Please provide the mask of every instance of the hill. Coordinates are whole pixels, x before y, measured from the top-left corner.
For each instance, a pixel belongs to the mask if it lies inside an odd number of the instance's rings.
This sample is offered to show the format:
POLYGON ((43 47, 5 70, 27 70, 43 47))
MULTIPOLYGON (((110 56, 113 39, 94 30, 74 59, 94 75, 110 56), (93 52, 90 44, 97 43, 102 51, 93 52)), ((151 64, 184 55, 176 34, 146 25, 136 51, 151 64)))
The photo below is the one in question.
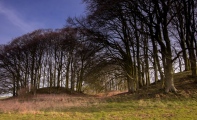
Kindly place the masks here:
POLYGON ((80 93, 71 93, 63 88, 59 89, 58 94, 56 88, 51 89, 51 94, 48 94, 48 88, 44 88, 37 91, 38 94, 34 96, 27 94, 26 96, 22 96, 9 99, 0 100, 0 120, 3 119, 34 119, 38 120, 47 119, 107 119, 186 119, 197 119, 197 113, 196 115, 197 105, 197 88, 193 78, 190 76, 190 72, 183 72, 175 74, 175 85, 179 91, 176 93, 171 93, 165 94, 162 88, 161 90, 162 83, 153 84, 147 87, 140 89, 138 93, 130 94, 126 92, 120 92, 116 91, 110 92, 100 95, 93 96, 87 95, 80 93))
POLYGON ((197 85, 195 82, 195 78, 191 76, 191 71, 184 71, 186 72, 175 73, 174 76, 174 82, 175 86, 177 89, 178 90, 177 93, 165 93, 164 90, 163 86, 164 83, 159 81, 159 82, 148 85, 150 86, 145 86, 142 88, 138 90, 139 91, 133 94, 127 93, 129 92, 124 92, 116 94, 114 94, 118 92, 114 91, 116 92, 111 92, 107 93, 107 96, 111 96, 116 97, 116 96, 121 97, 122 95, 122 97, 126 96, 131 98, 129 99, 164 99, 185 98, 197 98, 197 85))

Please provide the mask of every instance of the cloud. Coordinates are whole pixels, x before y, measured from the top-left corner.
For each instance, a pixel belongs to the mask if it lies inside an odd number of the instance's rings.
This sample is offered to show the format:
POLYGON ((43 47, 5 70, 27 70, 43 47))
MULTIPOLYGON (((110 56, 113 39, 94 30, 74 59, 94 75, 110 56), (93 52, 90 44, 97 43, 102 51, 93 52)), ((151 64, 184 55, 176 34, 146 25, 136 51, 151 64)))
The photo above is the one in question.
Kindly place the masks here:
POLYGON ((23 32, 26 33, 42 27, 41 23, 34 22, 28 21, 28 22, 24 20, 22 16, 21 15, 20 13, 15 10, 11 8, 9 8, 4 5, 0 2, 0 14, 4 15, 5 18, 12 24, 16 27, 20 29, 22 33, 23 32))

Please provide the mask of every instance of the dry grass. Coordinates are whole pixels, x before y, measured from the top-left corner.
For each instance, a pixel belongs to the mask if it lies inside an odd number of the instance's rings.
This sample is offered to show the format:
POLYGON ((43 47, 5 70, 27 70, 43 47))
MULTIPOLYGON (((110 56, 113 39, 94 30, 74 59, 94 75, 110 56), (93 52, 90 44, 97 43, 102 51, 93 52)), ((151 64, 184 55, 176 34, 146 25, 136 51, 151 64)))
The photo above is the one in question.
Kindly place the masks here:
POLYGON ((37 94, 39 95, 29 97, 29 98, 18 97, 14 98, 10 98, 6 100, 1 100, 0 105, 0 111, 4 113, 15 112, 26 112, 45 111, 61 111, 61 109, 71 107, 90 106, 99 103, 99 99, 89 96, 74 96, 62 94, 37 94))

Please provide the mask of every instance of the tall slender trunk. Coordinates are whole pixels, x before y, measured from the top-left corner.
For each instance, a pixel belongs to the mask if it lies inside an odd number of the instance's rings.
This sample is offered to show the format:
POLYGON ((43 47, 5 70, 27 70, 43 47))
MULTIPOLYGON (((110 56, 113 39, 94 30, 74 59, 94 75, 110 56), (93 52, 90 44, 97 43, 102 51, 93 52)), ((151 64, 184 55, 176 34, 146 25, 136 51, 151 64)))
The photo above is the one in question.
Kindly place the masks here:
POLYGON ((71 63, 71 91, 74 91, 75 89, 75 79, 76 75, 74 74, 76 74, 76 70, 75 65, 76 64, 74 60, 72 58, 71 63))
POLYGON ((18 95, 16 93, 16 79, 14 73, 12 73, 13 79, 13 92, 12 90, 13 96, 14 96, 18 95))
MULTIPOLYGON (((164 67, 165 65, 164 69, 165 75, 165 92, 168 93, 169 91, 176 92, 177 90, 174 85, 173 69, 172 58, 172 54, 171 45, 168 33, 167 24, 167 14, 166 17, 163 18, 163 28, 162 26, 163 31, 163 35, 166 46, 164 49, 166 50, 164 51, 165 57, 165 62, 164 67)), ((166 12, 165 10, 164 13, 166 12)))
MULTIPOLYGON (((161 31, 160 33, 159 29, 155 28, 157 30, 156 33, 157 33, 155 37, 153 30, 153 26, 151 24, 147 27, 149 27, 150 35, 153 47, 153 55, 155 66, 156 67, 157 65, 160 76, 161 81, 164 81, 164 78, 162 70, 159 59, 157 45, 156 46, 156 41, 162 41, 160 40, 161 38, 161 31)), ((149 14, 149 18, 151 23, 153 23, 153 19, 152 14, 149 14)), ((158 79, 158 78, 155 78, 155 80, 158 79)), ((156 70, 156 68, 154 69, 156 70)), ((158 71, 154 71, 156 72, 158 71)), ((156 77, 156 75, 154 76, 156 77)))
POLYGON ((195 23, 194 10, 194 1, 192 0, 188 1, 184 1, 184 12, 185 18, 186 24, 185 22, 186 28, 186 44, 189 49, 189 57, 191 65, 192 74, 193 76, 197 76, 197 69, 196 58, 194 45, 196 44, 195 33, 195 25, 194 27, 195 23))
POLYGON ((70 66, 70 59, 71 61, 70 56, 67 61, 68 62, 66 66, 66 87, 65 85, 66 89, 69 89, 69 80, 70 66))
POLYGON ((185 65, 185 71, 191 70, 190 69, 189 64, 188 61, 189 63, 188 59, 186 47, 185 39, 184 35, 185 37, 184 33, 185 35, 184 31, 184 27, 182 26, 184 26, 183 19, 182 15, 179 15, 179 20, 180 28, 179 33, 180 41, 180 45, 182 49, 183 53, 183 57, 185 65))
POLYGON ((148 43, 147 45, 148 40, 146 39, 144 39, 144 52, 145 66, 145 74, 146 84, 148 87, 150 83, 149 70, 148 56, 148 43))

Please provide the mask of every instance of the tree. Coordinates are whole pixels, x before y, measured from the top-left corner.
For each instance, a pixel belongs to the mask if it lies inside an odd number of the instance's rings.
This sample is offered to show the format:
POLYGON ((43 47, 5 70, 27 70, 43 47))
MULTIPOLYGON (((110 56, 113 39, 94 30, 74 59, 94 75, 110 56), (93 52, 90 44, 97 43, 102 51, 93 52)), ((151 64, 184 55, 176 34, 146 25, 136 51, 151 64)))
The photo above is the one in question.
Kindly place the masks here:
POLYGON ((92 24, 91 32, 95 34, 95 35, 100 32, 101 37, 102 36, 106 36, 100 41, 105 44, 108 48, 108 49, 111 53, 111 57, 116 60, 126 73, 127 77, 128 91, 131 92, 135 92, 137 88, 136 85, 138 81, 137 81, 136 77, 137 77, 135 56, 135 43, 133 38, 134 34, 132 32, 131 25, 127 19, 127 12, 124 8, 125 4, 123 0, 123 2, 118 0, 112 2, 112 1, 108 0, 106 1, 98 0, 93 2, 87 1, 86 1, 89 5, 89 11, 91 11, 90 15, 88 17, 87 21, 92 24))
POLYGON ((185 21, 186 35, 186 44, 188 48, 190 61, 191 65, 192 74, 193 76, 197 76, 197 69, 196 66, 197 68, 196 60, 197 62, 196 58, 195 51, 196 49, 193 47, 196 46, 196 41, 195 34, 196 30, 195 17, 195 13, 196 9, 195 6, 197 3, 196 1, 192 0, 182 0, 183 4, 184 14, 185 21))
MULTIPOLYGON (((157 80, 157 69, 160 73, 160 77, 165 83, 165 91, 167 92, 172 91, 176 92, 177 91, 174 85, 173 78, 173 62, 178 58, 182 51, 178 52, 177 56, 173 56, 173 51, 171 46, 174 41, 173 36, 170 32, 175 18, 180 18, 184 15, 186 22, 180 20, 176 25, 180 38, 180 42, 183 52, 185 63, 187 66, 187 60, 185 44, 190 47, 190 60, 193 61, 193 75, 196 70, 194 48, 194 44, 196 44, 195 38, 193 33, 195 33, 194 4, 196 3, 193 1, 185 1, 185 7, 184 11, 189 13, 183 14, 178 10, 182 10, 177 5, 180 1, 176 2, 171 0, 161 0, 157 1, 151 0, 146 1, 138 0, 139 1, 117 0, 113 1, 109 0, 106 1, 100 0, 91 1, 87 0, 83 0, 88 4, 88 8, 89 12, 86 20, 94 34, 99 33, 107 37, 103 38, 103 40, 106 45, 108 45, 112 55, 123 66, 125 71, 128 75, 128 88, 130 92, 134 92, 136 88, 136 84, 140 81, 140 57, 139 49, 144 47, 145 54, 144 52, 145 59, 144 57, 146 68, 145 70, 148 76, 149 67, 148 66, 149 62, 147 58, 150 57, 147 51, 152 51, 153 63, 155 75, 156 82, 157 80), (153 47, 152 49, 148 48, 150 39, 153 47), (162 67, 160 64, 159 57, 161 54, 162 58, 162 67), (188 29, 187 33, 183 32, 184 28, 188 29), (187 44, 184 40, 185 33, 186 34, 187 44), (136 71, 138 71, 138 77, 136 77, 136 71), (180 27, 184 25, 187 25, 187 27, 180 27), (139 42, 140 39, 144 42, 139 42), (137 58, 137 64, 135 63, 137 58)), ((186 71, 189 67, 186 66, 186 71)), ((83 23, 82 27, 85 26, 83 23)))

